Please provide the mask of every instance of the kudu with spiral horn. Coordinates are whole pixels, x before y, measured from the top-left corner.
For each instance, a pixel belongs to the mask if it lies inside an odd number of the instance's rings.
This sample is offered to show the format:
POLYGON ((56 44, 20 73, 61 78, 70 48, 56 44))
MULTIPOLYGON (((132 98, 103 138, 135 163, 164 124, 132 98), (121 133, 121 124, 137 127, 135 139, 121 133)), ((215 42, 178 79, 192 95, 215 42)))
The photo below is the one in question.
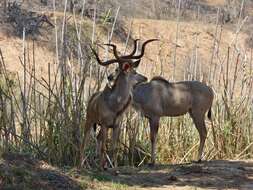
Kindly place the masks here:
MULTIPOLYGON (((117 53, 116 46, 114 46, 114 53, 115 59, 107 60, 109 61, 102 62, 99 57, 95 50, 91 47, 92 52, 95 56, 98 63, 103 66, 107 66, 114 63, 118 63, 117 71, 117 75, 113 85, 111 88, 107 85, 103 90, 92 95, 88 103, 86 117, 86 121, 84 127, 84 140, 81 144, 81 164, 83 164, 84 154, 84 147, 87 145, 89 136, 91 129, 94 125, 100 125, 101 127, 98 137, 100 143, 98 144, 99 152, 100 168, 103 169, 105 162, 105 154, 106 146, 105 142, 107 138, 107 133, 109 128, 113 128, 113 145, 112 149, 115 149, 117 147, 119 128, 119 124, 120 118, 124 112, 127 108, 131 101, 131 92, 134 85, 140 82, 144 82, 148 79, 146 77, 136 72, 135 69, 140 64, 140 59, 144 54, 146 44, 156 40, 157 39, 153 39, 147 41, 143 44, 141 54, 136 56, 134 53, 136 50, 136 45, 137 39, 135 42, 134 51, 130 55, 120 56, 117 53), (131 60, 133 59, 138 59, 135 61, 131 60)), ((113 150, 113 159, 116 165, 117 160, 116 157, 115 150, 113 150)))

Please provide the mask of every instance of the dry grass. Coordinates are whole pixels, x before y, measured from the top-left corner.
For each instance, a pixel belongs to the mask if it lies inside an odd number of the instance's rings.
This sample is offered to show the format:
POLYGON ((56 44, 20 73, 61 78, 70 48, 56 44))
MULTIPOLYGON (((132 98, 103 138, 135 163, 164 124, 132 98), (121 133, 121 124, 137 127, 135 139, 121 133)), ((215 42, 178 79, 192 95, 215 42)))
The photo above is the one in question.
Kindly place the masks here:
POLYGON ((204 0, 204 2, 210 5, 216 6, 220 6, 225 4, 226 0, 204 0))

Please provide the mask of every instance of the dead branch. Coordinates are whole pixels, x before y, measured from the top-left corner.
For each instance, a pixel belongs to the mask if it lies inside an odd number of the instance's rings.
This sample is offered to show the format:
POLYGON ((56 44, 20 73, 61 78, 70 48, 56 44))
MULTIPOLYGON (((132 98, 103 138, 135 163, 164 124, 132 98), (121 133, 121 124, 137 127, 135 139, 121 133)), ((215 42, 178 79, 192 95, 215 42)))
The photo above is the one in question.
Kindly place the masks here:
POLYGON ((21 5, 15 2, 11 3, 8 3, 7 8, 6 17, 6 21, 12 25, 15 31, 15 32, 18 36, 22 36, 24 29, 25 29, 26 36, 29 35, 35 36, 37 35, 41 35, 40 30, 42 27, 43 29, 43 24, 45 23, 49 26, 53 27, 55 25, 53 25, 45 14, 38 14, 34 12, 25 10, 21 8, 21 5))

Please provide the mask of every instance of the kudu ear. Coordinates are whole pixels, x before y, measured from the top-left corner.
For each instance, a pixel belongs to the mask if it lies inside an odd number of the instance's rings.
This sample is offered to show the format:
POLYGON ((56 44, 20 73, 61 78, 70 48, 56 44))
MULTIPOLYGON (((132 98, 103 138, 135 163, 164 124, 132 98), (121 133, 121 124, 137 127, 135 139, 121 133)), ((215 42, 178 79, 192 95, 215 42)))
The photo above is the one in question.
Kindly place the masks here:
POLYGON ((133 62, 133 67, 136 68, 139 66, 141 59, 138 60, 133 62))

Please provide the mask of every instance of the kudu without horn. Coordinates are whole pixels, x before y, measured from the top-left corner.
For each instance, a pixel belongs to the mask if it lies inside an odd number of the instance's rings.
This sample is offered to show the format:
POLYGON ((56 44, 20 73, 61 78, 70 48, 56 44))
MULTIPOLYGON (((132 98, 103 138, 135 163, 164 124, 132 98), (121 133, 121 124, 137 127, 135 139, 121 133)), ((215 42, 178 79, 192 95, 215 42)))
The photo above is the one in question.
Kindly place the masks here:
POLYGON ((116 166, 117 164, 117 151, 114 150, 117 146, 119 130, 119 122, 123 113, 127 108, 131 101, 131 92, 134 85, 141 82, 145 82, 147 79, 146 77, 136 72, 135 69, 140 64, 140 58, 144 55, 145 47, 148 43, 157 40, 155 39, 147 40, 142 46, 140 55, 134 55, 136 49, 136 45, 137 39, 134 44, 134 49, 129 55, 121 56, 118 55, 116 46, 112 44, 108 44, 113 47, 114 54, 115 58, 104 62, 100 60, 98 55, 95 50, 91 46, 91 49, 98 63, 103 66, 107 66, 114 63, 118 63, 117 76, 112 87, 112 88, 108 85, 101 91, 93 94, 89 100, 87 108, 86 121, 84 127, 84 140, 81 144, 81 164, 83 164, 84 155, 84 149, 88 142, 88 138, 92 127, 99 125, 101 126, 100 132, 97 138, 99 143, 97 144, 97 148, 99 156, 101 170, 104 168, 105 160, 105 152, 106 148, 105 143, 107 136, 108 128, 113 128, 113 143, 112 147, 113 151, 113 160, 116 166), (133 61, 132 59, 137 59, 137 61, 133 61))
POLYGON ((160 117, 167 116, 179 116, 184 114, 189 113, 198 131, 200 139, 200 143, 198 153, 198 161, 201 161, 205 142, 207 135, 207 131, 205 123, 205 115, 208 111, 208 118, 211 119, 211 108, 213 100, 214 94, 212 89, 208 86, 198 81, 192 81, 170 82, 161 77, 155 77, 149 82, 136 85, 133 90, 133 105, 135 109, 140 111, 149 121, 150 128, 151 150, 151 165, 155 165, 157 135, 159 124, 160 117))

